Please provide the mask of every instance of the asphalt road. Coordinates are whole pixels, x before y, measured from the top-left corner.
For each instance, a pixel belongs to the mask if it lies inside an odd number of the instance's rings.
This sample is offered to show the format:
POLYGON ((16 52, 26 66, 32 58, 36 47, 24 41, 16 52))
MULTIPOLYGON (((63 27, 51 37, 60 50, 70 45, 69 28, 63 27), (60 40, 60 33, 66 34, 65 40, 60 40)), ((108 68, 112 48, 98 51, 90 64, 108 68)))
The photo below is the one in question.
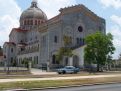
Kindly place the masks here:
POLYGON ((54 89, 50 89, 46 90, 48 89, 44 90, 38 90, 41 91, 121 91, 121 84, 108 84, 104 85, 99 85, 89 86, 75 87, 66 88, 54 89))

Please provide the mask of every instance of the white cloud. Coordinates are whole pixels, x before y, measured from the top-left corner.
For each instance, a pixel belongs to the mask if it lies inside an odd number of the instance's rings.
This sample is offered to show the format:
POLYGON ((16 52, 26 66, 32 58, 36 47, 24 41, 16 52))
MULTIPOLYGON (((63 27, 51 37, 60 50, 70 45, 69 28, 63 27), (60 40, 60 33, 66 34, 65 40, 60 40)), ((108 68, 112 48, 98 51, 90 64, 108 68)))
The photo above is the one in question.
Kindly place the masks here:
POLYGON ((114 38, 113 42, 115 47, 116 47, 116 51, 114 55, 114 58, 118 58, 118 57, 121 52, 121 17, 120 16, 112 15, 110 18, 114 24, 111 28, 110 30, 112 31, 109 31, 113 34, 114 38))
POLYGON ((121 17, 120 16, 112 15, 111 18, 112 21, 121 27, 121 17))
POLYGON ((121 8, 121 0, 99 0, 99 1, 105 8, 110 7, 115 7, 113 8, 117 9, 121 8))
POLYGON ((38 0, 39 6, 44 12, 45 10, 46 15, 47 13, 48 18, 51 18, 58 14, 60 12, 58 12, 60 8, 62 8, 72 5, 76 4, 76 0, 38 0))
POLYGON ((114 58, 118 58, 118 57, 121 52, 121 31, 119 26, 115 25, 111 27, 110 32, 114 37, 113 43, 116 48, 115 54, 113 56, 114 58))
POLYGON ((18 27, 19 23, 19 18, 21 13, 21 9, 20 8, 17 4, 15 0, 0 0, 0 5, 1 3, 0 8, 0 12, 3 12, 1 13, 0 14, 0 45, 2 46, 5 41, 8 41, 9 35, 10 32, 12 28, 17 27, 18 27))

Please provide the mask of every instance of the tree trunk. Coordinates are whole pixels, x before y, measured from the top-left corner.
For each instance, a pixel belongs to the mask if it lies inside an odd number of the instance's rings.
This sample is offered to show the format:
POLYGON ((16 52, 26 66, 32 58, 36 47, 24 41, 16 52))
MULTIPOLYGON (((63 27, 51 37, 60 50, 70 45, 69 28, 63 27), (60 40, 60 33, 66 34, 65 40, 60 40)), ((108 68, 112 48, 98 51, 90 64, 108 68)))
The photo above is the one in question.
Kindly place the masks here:
POLYGON ((100 64, 98 62, 97 67, 97 72, 101 71, 100 70, 100 64))

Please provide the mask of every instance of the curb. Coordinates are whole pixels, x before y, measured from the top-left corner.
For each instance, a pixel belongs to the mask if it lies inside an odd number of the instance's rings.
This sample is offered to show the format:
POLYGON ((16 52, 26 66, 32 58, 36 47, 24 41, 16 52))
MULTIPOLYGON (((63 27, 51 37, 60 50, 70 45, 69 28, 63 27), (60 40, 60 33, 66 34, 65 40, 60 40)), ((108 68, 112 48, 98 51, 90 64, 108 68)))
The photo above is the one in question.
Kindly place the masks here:
POLYGON ((75 85, 65 86, 51 87, 39 88, 25 89, 19 89, 7 90, 4 91, 30 91, 37 90, 41 90, 54 89, 59 89, 64 88, 77 87, 90 86, 99 85, 112 84, 116 84, 121 83, 121 82, 107 82, 105 83, 99 83, 89 84, 75 85))

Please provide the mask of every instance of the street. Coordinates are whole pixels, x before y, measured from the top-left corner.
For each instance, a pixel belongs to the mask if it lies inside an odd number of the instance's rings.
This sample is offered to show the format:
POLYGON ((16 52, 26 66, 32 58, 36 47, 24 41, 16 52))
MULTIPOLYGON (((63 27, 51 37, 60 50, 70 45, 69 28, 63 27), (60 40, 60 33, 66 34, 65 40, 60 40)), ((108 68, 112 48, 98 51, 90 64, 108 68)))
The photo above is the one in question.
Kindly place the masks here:
POLYGON ((118 84, 112 84, 100 85, 88 86, 76 87, 64 88, 56 89, 52 89, 48 90, 50 89, 46 90, 48 89, 44 90, 38 90, 41 91, 121 91, 121 84, 120 84, 116 83, 118 84))

